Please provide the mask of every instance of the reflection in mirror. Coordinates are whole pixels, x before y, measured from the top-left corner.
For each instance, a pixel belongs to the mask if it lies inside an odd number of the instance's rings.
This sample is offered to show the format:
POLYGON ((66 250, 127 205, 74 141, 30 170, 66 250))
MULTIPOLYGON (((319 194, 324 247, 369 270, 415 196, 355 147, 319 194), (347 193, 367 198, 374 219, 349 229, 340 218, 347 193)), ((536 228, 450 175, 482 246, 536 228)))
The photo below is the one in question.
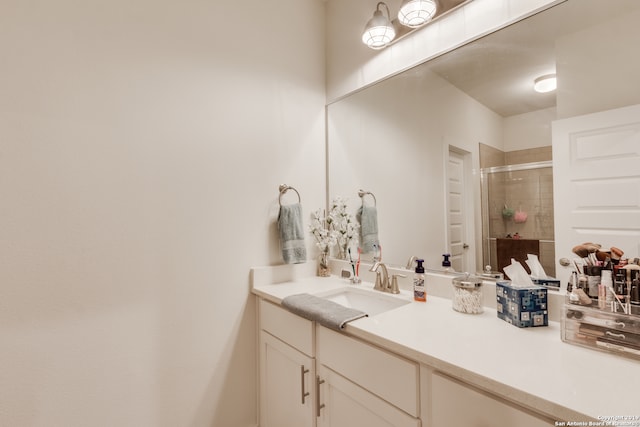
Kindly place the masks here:
POLYGON ((443 253, 453 252, 453 267, 459 271, 479 271, 488 263, 497 270, 497 254, 483 242, 483 224, 493 224, 493 230, 485 230, 485 242, 517 232, 524 237, 539 240, 541 257, 548 274, 553 275, 554 265, 552 248, 554 238, 551 172, 549 167, 538 170, 531 179, 538 188, 526 202, 520 188, 531 171, 504 172, 491 167, 551 161, 551 127, 554 120, 639 103, 632 91, 615 88, 616 96, 595 96, 582 90, 602 83, 584 82, 585 75, 605 78, 612 70, 595 63, 588 65, 589 73, 585 73, 584 52, 593 52, 594 40, 588 34, 596 34, 600 55, 619 55, 613 60, 623 64, 628 55, 602 47, 621 44, 620 34, 600 29, 614 20, 640 13, 640 2, 633 0, 617 0, 602 8, 602 2, 593 0, 568 0, 547 10, 344 98, 328 106, 328 197, 347 196, 353 213, 359 207, 358 188, 364 188, 376 194, 380 243, 384 249, 384 261, 401 266, 413 255, 424 258, 427 269, 440 268, 443 253), (558 76, 559 91, 543 94, 533 92, 533 82, 537 77, 556 72, 558 76), (527 221, 518 223, 497 217, 506 203, 515 213, 519 210, 527 212, 527 221), (486 176, 486 190, 482 193, 481 168, 486 176), (506 196, 507 187, 513 187, 518 196, 506 196), (500 163, 492 163, 496 154, 502 157, 500 163), (583 38, 589 43, 580 47, 583 38), (488 198, 483 207, 482 197, 488 198))
MULTIPOLYGON (((554 225, 553 220, 553 186, 552 165, 550 161, 518 164, 507 161, 505 166, 481 167, 483 235, 483 265, 490 265, 493 271, 502 272, 504 267, 510 264, 512 258, 519 260, 528 271, 526 261, 528 254, 537 255, 547 276, 555 277, 554 225)), ((532 156, 537 149, 533 149, 532 156)), ((481 151, 481 165, 483 156, 481 151)))
MULTIPOLYGON (((498 122, 497 116, 474 102, 470 102, 457 90, 433 73, 409 73, 398 78, 390 79, 330 106, 328 124, 329 146, 329 189, 331 197, 338 195, 349 198, 351 210, 355 211, 361 202, 357 195, 357 189, 364 188, 376 194, 379 237, 385 262, 403 266, 411 255, 415 255, 425 259, 427 267, 439 267, 443 253, 450 252, 444 229, 446 223, 444 183, 442 179, 448 168, 449 144, 455 147, 465 166, 461 172, 462 181, 471 179, 471 156, 477 156, 477 142, 498 137, 497 126, 482 126, 482 122, 498 122), (432 99, 443 100, 434 106, 432 99), (470 126, 459 126, 466 122, 470 126)), ((474 198, 473 186, 462 187, 469 190, 469 200, 474 198)), ((473 213, 473 203, 463 200, 469 207, 467 212, 473 213)), ((474 216, 468 215, 466 220, 472 221, 474 216)))

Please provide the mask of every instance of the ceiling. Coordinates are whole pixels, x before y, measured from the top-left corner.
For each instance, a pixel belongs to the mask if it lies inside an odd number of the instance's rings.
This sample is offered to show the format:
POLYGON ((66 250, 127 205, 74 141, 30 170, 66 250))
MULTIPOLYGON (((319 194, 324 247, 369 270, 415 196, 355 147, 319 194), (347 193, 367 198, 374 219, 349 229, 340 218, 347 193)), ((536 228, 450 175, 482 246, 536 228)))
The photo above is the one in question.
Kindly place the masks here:
POLYGON ((602 9, 602 0, 569 0, 546 11, 512 25, 419 66, 412 70, 412 74, 428 71, 438 74, 449 82, 503 117, 525 113, 555 106, 556 102, 555 92, 544 94, 533 92, 533 80, 542 75, 555 72, 555 39, 564 34, 569 34, 597 23, 606 17, 624 13, 629 10, 638 8, 640 4, 639 0, 617 0, 607 2, 607 9, 602 9))

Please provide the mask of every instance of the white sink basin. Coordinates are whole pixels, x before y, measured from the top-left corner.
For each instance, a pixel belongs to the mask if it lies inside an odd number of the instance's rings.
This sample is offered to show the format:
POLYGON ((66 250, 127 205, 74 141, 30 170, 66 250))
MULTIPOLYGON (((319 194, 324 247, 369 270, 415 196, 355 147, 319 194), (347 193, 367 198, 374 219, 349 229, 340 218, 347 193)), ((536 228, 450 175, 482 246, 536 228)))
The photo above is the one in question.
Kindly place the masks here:
POLYGON ((411 303, 407 296, 390 294, 377 291, 354 287, 345 287, 322 293, 316 295, 318 296, 350 308, 356 309, 366 313, 370 316, 376 315, 399 307, 411 303))

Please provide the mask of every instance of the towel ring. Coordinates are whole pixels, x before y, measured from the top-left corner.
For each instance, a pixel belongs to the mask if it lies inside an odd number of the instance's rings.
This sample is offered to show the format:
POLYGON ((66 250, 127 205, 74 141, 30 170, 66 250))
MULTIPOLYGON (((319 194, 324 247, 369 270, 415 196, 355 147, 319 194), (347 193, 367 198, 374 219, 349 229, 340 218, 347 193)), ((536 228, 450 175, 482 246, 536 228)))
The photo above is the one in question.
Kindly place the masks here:
POLYGON ((364 196, 369 195, 373 198, 374 202, 374 207, 377 206, 377 201, 374 194, 371 192, 360 189, 358 192, 359 197, 362 199, 362 203, 364 204, 364 196))
POLYGON ((288 190, 292 190, 297 194, 298 198, 298 202, 299 204, 301 202, 301 198, 299 192, 293 187, 289 186, 285 184, 281 184, 279 187, 279 202, 280 206, 282 206, 282 202, 281 201, 282 197, 288 190))

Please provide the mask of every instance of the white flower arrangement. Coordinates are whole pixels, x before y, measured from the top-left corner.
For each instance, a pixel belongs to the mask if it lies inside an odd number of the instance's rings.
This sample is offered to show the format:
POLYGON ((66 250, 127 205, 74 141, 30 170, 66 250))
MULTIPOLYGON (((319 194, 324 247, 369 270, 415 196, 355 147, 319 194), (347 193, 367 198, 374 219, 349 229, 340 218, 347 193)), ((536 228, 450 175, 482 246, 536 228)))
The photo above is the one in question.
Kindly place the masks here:
POLYGON ((309 225, 310 232, 315 238, 317 247, 324 253, 328 253, 331 246, 334 246, 337 242, 336 232, 330 227, 331 221, 331 217, 326 216, 322 208, 312 212, 311 218, 311 222, 309 225))
POLYGON ((336 233, 337 244, 339 249, 339 257, 345 259, 349 247, 353 245, 357 245, 359 238, 359 225, 355 220, 354 216, 347 212, 347 200, 341 197, 336 197, 332 202, 332 204, 329 216, 331 219, 331 227, 336 233))
POLYGON ((311 233, 314 237, 317 245, 321 252, 328 253, 331 247, 337 245, 339 250, 339 256, 345 259, 348 248, 352 245, 358 245, 359 225, 355 220, 353 215, 347 212, 347 208, 346 199, 337 196, 332 202, 328 216, 324 214, 323 210, 319 209, 312 213, 311 220, 309 227, 311 233))

